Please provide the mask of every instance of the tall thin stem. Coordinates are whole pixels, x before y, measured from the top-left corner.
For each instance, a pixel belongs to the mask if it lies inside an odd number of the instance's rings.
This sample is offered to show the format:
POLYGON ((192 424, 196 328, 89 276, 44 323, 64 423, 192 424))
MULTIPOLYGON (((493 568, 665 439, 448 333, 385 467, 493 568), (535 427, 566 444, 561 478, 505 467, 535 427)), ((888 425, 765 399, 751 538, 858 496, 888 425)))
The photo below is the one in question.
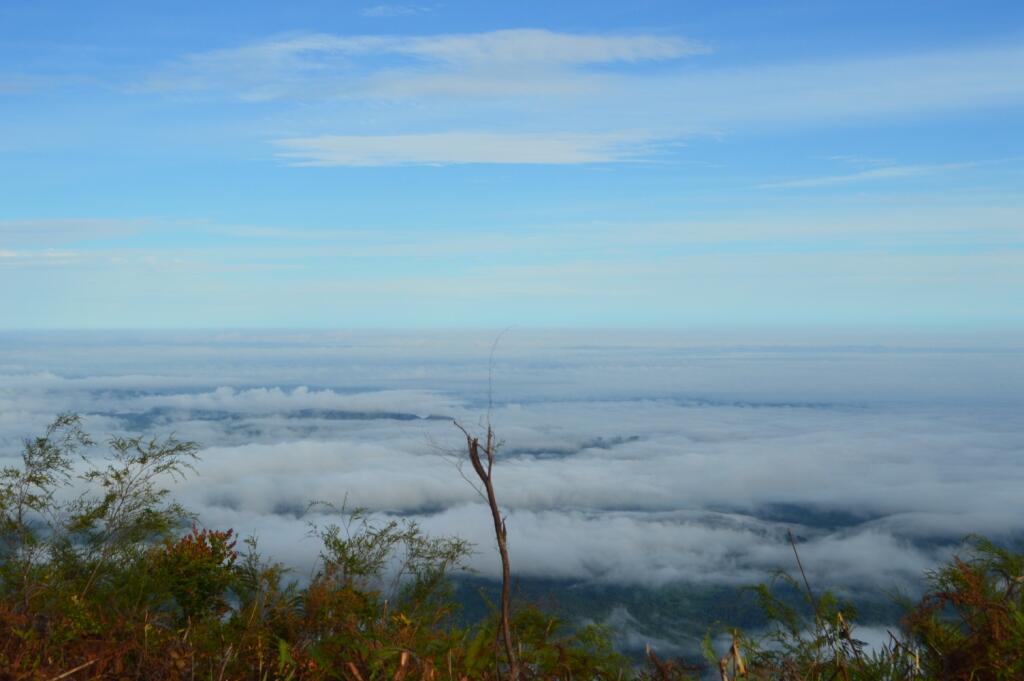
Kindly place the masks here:
POLYGON ((510 594, 510 563, 507 545, 507 528, 496 499, 492 478, 495 450, 494 432, 488 424, 486 439, 483 449, 486 460, 486 466, 481 456, 481 446, 478 438, 472 437, 460 424, 456 424, 466 437, 469 456, 472 467, 483 484, 487 500, 492 516, 502 568, 502 581, 500 623, 504 646, 508 663, 508 681, 519 681, 519 666, 512 636, 510 594))

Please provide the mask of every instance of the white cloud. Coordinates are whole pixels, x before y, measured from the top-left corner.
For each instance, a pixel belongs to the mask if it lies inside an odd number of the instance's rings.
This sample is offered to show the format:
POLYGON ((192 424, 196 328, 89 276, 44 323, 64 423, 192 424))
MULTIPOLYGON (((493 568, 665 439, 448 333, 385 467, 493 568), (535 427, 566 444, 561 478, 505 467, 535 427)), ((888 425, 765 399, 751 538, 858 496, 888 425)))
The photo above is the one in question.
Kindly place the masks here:
POLYGON ((434 6, 420 5, 381 4, 365 8, 360 12, 363 16, 377 18, 389 18, 418 15, 432 11, 435 7, 434 6))
MULTIPOLYGON (((449 105, 436 111, 452 119, 469 106, 494 125, 547 127, 571 114, 585 127, 651 129, 666 137, 739 125, 818 124, 868 116, 909 114, 955 108, 1014 104, 1024 99, 1024 82, 1012 76, 1024 67, 1024 50, 1018 46, 911 53, 882 56, 725 67, 703 62, 699 68, 661 68, 657 72, 583 68, 589 66, 672 60, 709 51, 706 47, 678 37, 654 35, 572 34, 530 29, 409 37, 308 34, 274 39, 255 44, 189 55, 149 79, 148 90, 207 92, 259 100, 299 97, 304 101, 366 101, 382 98, 425 98, 449 105), (379 62, 374 57, 388 56, 408 58, 409 63, 379 62), (486 107, 495 98, 505 103, 500 112, 486 107)), ((431 110, 416 109, 419 119, 431 110)))
MULTIPOLYGON (((532 28, 488 32, 423 36, 303 34, 275 38, 245 46, 190 54, 151 76, 139 89, 152 91, 303 105, 283 118, 278 128, 290 132, 273 136, 279 145, 298 146, 298 160, 319 165, 486 162, 575 162, 579 159, 628 160, 676 145, 688 136, 772 127, 825 126, 875 119, 927 115, 957 109, 1018 105, 1024 98, 1024 81, 1011 75, 1024 70, 1024 50, 1018 46, 955 49, 864 57, 721 66, 709 59, 681 67, 681 58, 710 52, 707 47, 680 37, 654 34, 571 34, 532 28), (517 137, 534 138, 551 152, 518 150, 517 137), (569 119, 578 139, 562 134, 569 119), (455 145, 453 151, 435 148, 447 139, 455 145), (644 145, 631 140, 640 130, 644 145), (628 143, 623 153, 617 139, 628 143)), ((909 165, 839 177, 799 179, 783 186, 816 186, 800 182, 834 184, 928 173, 926 166, 909 165)))
POLYGON ((921 165, 888 165, 881 167, 843 175, 835 175, 798 179, 759 185, 760 188, 772 189, 781 188, 805 188, 840 185, 853 183, 924 176, 948 171, 974 167, 1000 162, 998 161, 974 162, 921 165))
POLYGON ((637 159, 649 148, 651 140, 643 135, 633 134, 592 135, 563 133, 543 134, 511 134, 464 132, 375 136, 326 136, 277 140, 276 144, 286 150, 278 154, 295 165, 308 166, 373 166, 455 164, 575 164, 609 162, 637 159))
MULTIPOLYGON (((506 510, 516 574, 637 585, 683 582, 741 584, 764 580, 775 567, 792 567, 786 529, 802 536, 801 554, 816 586, 910 585, 922 571, 945 557, 948 543, 971 531, 1006 537, 1019 531, 1024 473, 1017 456, 1024 442, 1019 406, 1022 372, 1020 339, 994 339, 987 349, 974 340, 889 341, 851 337, 797 347, 768 337, 723 339, 666 334, 513 332, 503 339, 494 373, 498 399, 492 417, 504 445, 495 479, 506 510)), ((445 452, 460 451, 459 433, 446 421, 335 417, 329 411, 445 413, 473 426, 485 404, 491 333, 190 334, 185 332, 124 337, 117 334, 10 334, 0 337, 0 442, 6 455, 15 454, 20 437, 38 431, 56 409, 90 411, 89 427, 100 437, 148 414, 150 434, 171 432, 206 444, 198 476, 175 488, 180 500, 200 513, 204 523, 258 533, 268 550, 307 569, 318 549, 305 535, 307 518, 297 517, 311 499, 348 500, 380 515, 413 517, 432 533, 459 534, 479 544, 473 565, 485 575, 497 575, 487 512, 445 452), (279 388, 296 380, 315 381, 319 388, 279 388), (139 371, 159 365, 161 377, 139 371)))
POLYGON ((146 407, 165 407, 179 409, 207 409, 246 413, 267 414, 313 409, 371 413, 392 412, 411 414, 422 417, 450 413, 456 408, 453 402, 431 392, 410 390, 398 391, 379 391, 344 394, 331 390, 311 390, 303 385, 289 391, 278 388, 257 388, 237 390, 224 386, 208 393, 146 396, 138 399, 135 404, 146 407))
POLYGON ((703 46, 680 38, 648 35, 569 34, 537 29, 516 29, 479 33, 414 36, 305 34, 273 39, 243 47, 223 49, 189 55, 142 83, 141 90, 230 93, 252 100, 270 100, 297 94, 333 97, 370 94, 375 89, 368 76, 406 71, 422 76, 424 67, 439 73, 516 73, 508 69, 562 69, 592 65, 674 59, 707 51, 703 46), (410 59, 413 64, 387 69, 373 62, 360 64, 358 60, 392 56, 410 59))
POLYGON ((474 34, 454 34, 431 37, 406 39, 394 39, 389 51, 437 60, 454 65, 522 65, 526 64, 571 65, 598 64, 669 60, 707 52, 707 48, 697 43, 673 36, 596 34, 569 34, 537 29, 517 29, 474 34))
POLYGON ((0 250, 0 267, 7 266, 49 267, 62 266, 68 266, 78 264, 90 258, 89 254, 79 251, 47 249, 41 250, 0 250))
POLYGON ((1011 75, 1024 68, 1024 48, 1015 46, 977 49, 960 49, 881 56, 742 66, 694 71, 669 78, 672 82, 659 79, 638 83, 633 94, 648 102, 655 92, 666 94, 663 109, 696 126, 769 125, 820 125, 880 116, 891 117, 956 109, 1019 104, 1024 98, 1024 81, 1011 75))
POLYGON ((147 224, 142 220, 81 218, 79 219, 36 219, 8 220, 0 219, 0 247, 15 245, 65 244, 135 234, 147 224))

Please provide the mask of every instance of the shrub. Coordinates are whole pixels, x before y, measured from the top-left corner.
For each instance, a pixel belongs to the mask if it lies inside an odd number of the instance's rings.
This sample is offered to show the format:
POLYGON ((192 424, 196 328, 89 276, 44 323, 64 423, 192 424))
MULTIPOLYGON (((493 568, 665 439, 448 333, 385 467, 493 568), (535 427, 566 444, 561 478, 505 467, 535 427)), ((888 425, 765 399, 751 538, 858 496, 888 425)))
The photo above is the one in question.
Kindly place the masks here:
POLYGON ((931 589, 903 621, 922 651, 922 667, 929 676, 942 679, 1005 680, 1024 678, 1024 555, 1014 553, 982 538, 972 537, 969 541, 969 551, 928 576, 931 589))
MULTIPOLYGON (((287 568, 260 556, 255 538, 247 538, 238 552, 233 530, 201 529, 187 511, 174 503, 158 481, 187 474, 198 447, 175 439, 112 438, 108 460, 75 476, 74 456, 93 445, 76 415, 61 415, 40 438, 25 441, 20 466, 0 470, 0 680, 105 679, 302 681, 391 679, 507 679, 512 670, 506 643, 515 641, 516 672, 521 679, 626 679, 670 681, 690 678, 696 668, 648 654, 647 667, 638 670, 612 649, 609 632, 599 627, 573 627, 536 607, 503 601, 500 609, 474 626, 458 625, 449 575, 461 566, 471 546, 455 537, 427 537, 413 521, 375 522, 363 512, 336 511, 341 523, 311 529, 322 545, 318 569, 304 588, 289 579, 287 568)), ((757 638, 735 631, 726 656, 718 660, 707 637, 706 653, 721 679, 820 681, 940 679, 1010 680, 1024 678, 1024 556, 975 538, 965 554, 928 576, 930 591, 908 610, 901 629, 882 650, 870 651, 856 638, 855 611, 827 592, 815 596, 806 580, 780 575, 773 583, 754 588, 770 626, 757 638)))

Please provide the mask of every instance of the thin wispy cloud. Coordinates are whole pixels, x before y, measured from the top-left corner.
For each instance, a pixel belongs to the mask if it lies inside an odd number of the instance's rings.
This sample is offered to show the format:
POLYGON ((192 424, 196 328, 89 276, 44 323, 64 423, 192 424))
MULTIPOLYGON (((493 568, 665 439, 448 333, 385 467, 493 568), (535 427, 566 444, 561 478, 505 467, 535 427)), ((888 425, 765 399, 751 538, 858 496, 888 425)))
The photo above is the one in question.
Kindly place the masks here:
POLYGON ((0 250, 0 267, 9 267, 38 266, 51 267, 76 265, 92 258, 89 254, 76 251, 48 249, 44 250, 0 250))
POLYGON ((64 244, 136 234, 145 227, 146 221, 141 220, 80 218, 65 218, 61 219, 0 219, 0 247, 13 245, 64 244))
POLYGON ((869 167, 886 166, 895 165, 892 159, 866 157, 848 154, 837 154, 835 155, 827 156, 825 160, 840 162, 847 165, 854 166, 869 167))
POLYGON ((246 100, 270 100, 320 89, 321 96, 334 97, 344 94, 354 82, 357 94, 373 94, 373 83, 364 81, 374 73, 388 74, 411 68, 433 67, 448 72, 532 68, 570 69, 590 65, 669 60, 707 52, 707 47, 682 38, 647 35, 570 34, 538 29, 515 29, 489 32, 416 36, 306 34, 277 38, 241 47, 190 54, 139 85, 139 89, 152 91, 233 93, 246 100), (382 57, 402 57, 412 61, 404 66, 383 66, 373 61, 382 57))
POLYGON ((827 58, 724 68, 712 67, 624 80, 618 98, 610 98, 606 115, 635 122, 644 121, 648 129, 660 130, 672 126, 677 130, 693 132, 766 131, 777 129, 820 129, 855 123, 875 123, 960 110, 1019 105, 1024 99, 1024 80, 1012 75, 1024 69, 1024 48, 1015 45, 980 49, 962 49, 840 59, 827 58))
POLYGON ((758 185, 763 189, 798 188, 808 188, 841 185, 853 183, 879 181, 917 177, 978 166, 983 163, 955 163, 924 165, 893 165, 842 175, 832 175, 797 179, 758 185))
POLYGON ((294 97, 317 100, 438 96, 471 105, 475 96, 529 95, 521 80, 538 80, 537 95, 551 95, 556 82, 578 97, 572 104, 585 106, 587 96, 604 99, 609 116, 629 115, 629 121, 679 119, 676 129, 738 121, 773 121, 785 115, 802 122, 820 116, 866 115, 962 106, 1017 102, 1024 98, 1024 83, 1012 75, 1024 67, 1024 48, 1013 46, 837 59, 779 62, 750 67, 663 68, 653 73, 584 69, 590 66, 674 61, 710 52, 706 45, 677 36, 572 34, 532 29, 518 29, 493 32, 413 36, 308 34, 277 38, 254 44, 187 55, 144 80, 140 88, 163 92, 206 92, 214 96, 234 96, 256 101, 294 97), (385 56, 408 58, 409 63, 379 62, 385 56))
POLYGON ((327 136, 278 140, 274 143, 283 149, 278 155, 296 166, 369 166, 479 164, 551 164, 555 165, 618 162, 641 158, 650 148, 651 139, 643 135, 631 134, 590 135, 565 133, 559 134, 508 134, 461 132, 431 134, 375 136, 327 136))
POLYGON ((366 17, 379 18, 389 18, 410 16, 427 13, 434 10, 437 6, 398 4, 380 4, 362 9, 360 14, 366 17))

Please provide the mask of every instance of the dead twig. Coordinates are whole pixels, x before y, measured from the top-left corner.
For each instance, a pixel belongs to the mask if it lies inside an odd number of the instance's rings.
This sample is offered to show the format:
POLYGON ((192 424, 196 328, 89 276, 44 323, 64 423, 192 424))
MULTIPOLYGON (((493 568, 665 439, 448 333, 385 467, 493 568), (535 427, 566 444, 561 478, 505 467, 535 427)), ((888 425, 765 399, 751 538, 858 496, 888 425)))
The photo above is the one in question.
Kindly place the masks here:
POLYGON ((504 646, 509 667, 508 672, 508 681, 517 681, 519 676, 519 667, 512 636, 510 596, 510 564, 507 546, 507 528, 496 498, 492 476, 496 446, 493 430, 488 423, 485 442, 482 448, 478 438, 474 437, 456 420, 455 425, 465 436, 471 465, 485 488, 487 502, 491 512, 502 568, 502 581, 500 622, 504 646), (486 466, 481 456, 481 447, 486 461, 486 466))
POLYGON ((62 673, 57 676, 51 678, 50 681, 57 681, 68 677, 98 662, 100 658, 97 658, 77 666, 72 669, 62 673))

